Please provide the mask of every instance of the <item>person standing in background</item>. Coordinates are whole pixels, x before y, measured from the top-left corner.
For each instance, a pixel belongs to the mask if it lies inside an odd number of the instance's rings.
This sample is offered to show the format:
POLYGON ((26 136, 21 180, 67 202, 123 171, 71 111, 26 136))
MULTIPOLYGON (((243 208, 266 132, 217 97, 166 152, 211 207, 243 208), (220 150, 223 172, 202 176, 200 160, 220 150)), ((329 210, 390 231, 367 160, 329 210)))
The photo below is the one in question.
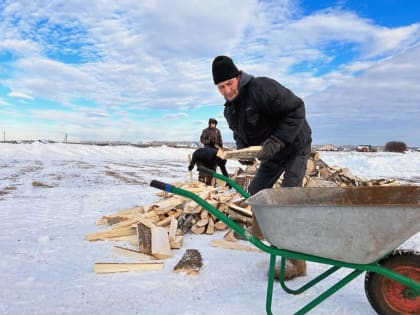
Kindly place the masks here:
POLYGON ((201 143, 206 147, 213 148, 223 148, 223 145, 222 138, 220 130, 216 128, 217 124, 217 120, 213 118, 210 118, 208 124, 208 128, 203 129, 202 132, 200 139, 201 143))

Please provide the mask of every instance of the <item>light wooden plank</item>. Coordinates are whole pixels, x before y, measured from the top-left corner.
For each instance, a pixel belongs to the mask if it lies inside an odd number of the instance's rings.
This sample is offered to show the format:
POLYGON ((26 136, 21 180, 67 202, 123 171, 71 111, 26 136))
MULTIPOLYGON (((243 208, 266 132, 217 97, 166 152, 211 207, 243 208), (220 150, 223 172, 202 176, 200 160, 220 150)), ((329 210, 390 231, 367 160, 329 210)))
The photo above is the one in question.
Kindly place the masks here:
POLYGON ((247 246, 239 243, 238 242, 234 242, 223 240, 213 239, 215 240, 211 240, 211 245, 215 247, 219 247, 227 249, 238 250, 247 251, 262 252, 261 250, 256 247, 247 246))
POLYGON ((94 272, 98 274, 109 273, 123 272, 136 271, 140 271, 161 270, 163 267, 163 262, 152 262, 130 263, 111 263, 99 262, 94 264, 94 272))

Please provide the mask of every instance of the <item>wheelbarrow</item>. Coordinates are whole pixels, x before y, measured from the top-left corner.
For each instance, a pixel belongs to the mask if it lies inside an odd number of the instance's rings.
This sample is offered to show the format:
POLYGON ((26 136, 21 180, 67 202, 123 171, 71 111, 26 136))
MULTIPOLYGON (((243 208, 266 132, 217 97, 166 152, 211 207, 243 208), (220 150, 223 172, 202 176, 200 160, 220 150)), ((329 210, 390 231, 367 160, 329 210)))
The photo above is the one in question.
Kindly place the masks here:
POLYGON ((261 241, 207 202, 192 192, 153 179, 150 186, 189 198, 197 203, 258 248, 270 255, 266 300, 266 314, 272 314, 272 300, 276 258, 280 257, 280 273, 278 281, 283 289, 290 294, 301 294, 342 268, 348 268, 352 271, 294 314, 305 314, 360 275, 365 271, 365 293, 373 309, 380 314, 420 314, 420 252, 395 249, 412 236, 419 232, 420 224, 420 186, 379 186, 348 188, 291 188, 265 189, 251 196, 233 180, 201 166, 198 171, 204 172, 220 180, 224 181, 246 198, 246 203, 250 205, 266 241, 261 241), (310 280, 298 289, 291 289, 285 284, 284 275, 287 258, 304 260, 329 265, 328 269, 310 280))

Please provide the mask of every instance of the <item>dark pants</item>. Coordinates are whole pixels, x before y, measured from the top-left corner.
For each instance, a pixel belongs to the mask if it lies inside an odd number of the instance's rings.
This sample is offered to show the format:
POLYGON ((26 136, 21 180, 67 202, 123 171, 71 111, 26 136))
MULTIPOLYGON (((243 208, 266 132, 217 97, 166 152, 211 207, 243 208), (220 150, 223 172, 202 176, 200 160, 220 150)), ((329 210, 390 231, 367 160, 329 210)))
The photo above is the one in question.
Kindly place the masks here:
POLYGON ((299 150, 293 154, 280 154, 275 159, 262 161, 258 169, 256 174, 247 189, 252 196, 261 190, 267 188, 272 188, 283 172, 284 172, 284 178, 282 182, 282 187, 301 187, 306 169, 307 161, 310 155, 311 149, 310 143, 307 147, 299 150))

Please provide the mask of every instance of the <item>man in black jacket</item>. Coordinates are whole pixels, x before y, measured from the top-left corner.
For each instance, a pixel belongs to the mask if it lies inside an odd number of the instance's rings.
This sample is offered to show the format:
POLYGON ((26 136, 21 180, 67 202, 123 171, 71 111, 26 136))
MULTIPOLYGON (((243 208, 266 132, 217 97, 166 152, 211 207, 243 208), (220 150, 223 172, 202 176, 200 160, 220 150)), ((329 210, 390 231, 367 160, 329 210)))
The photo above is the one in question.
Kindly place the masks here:
MULTIPOLYGON (((225 99, 224 115, 231 130, 238 149, 250 146, 263 145, 258 157, 262 162, 248 188, 248 192, 252 195, 265 188, 271 188, 284 172, 284 177, 282 183, 282 187, 301 187, 311 149, 311 130, 305 116, 305 106, 303 101, 280 83, 270 78, 264 77, 255 77, 239 70, 230 58, 226 56, 219 56, 214 59, 212 66, 212 71, 214 83, 225 99)), ((253 223, 253 235, 263 237, 256 221, 253 223)), ((305 262, 292 260, 295 266, 307 268, 301 264, 305 262)))
MULTIPOLYGON (((218 157, 217 154, 218 149, 207 147, 203 147, 205 148, 200 148, 194 151, 192 155, 192 158, 188 167, 188 171, 192 171, 195 165, 205 167, 214 171, 216 171, 218 165, 221 170, 223 175, 229 177, 227 170, 225 165, 227 161, 218 157)), ((199 181, 203 182, 207 185, 211 185, 213 177, 199 172, 198 179, 199 177, 199 181)))

